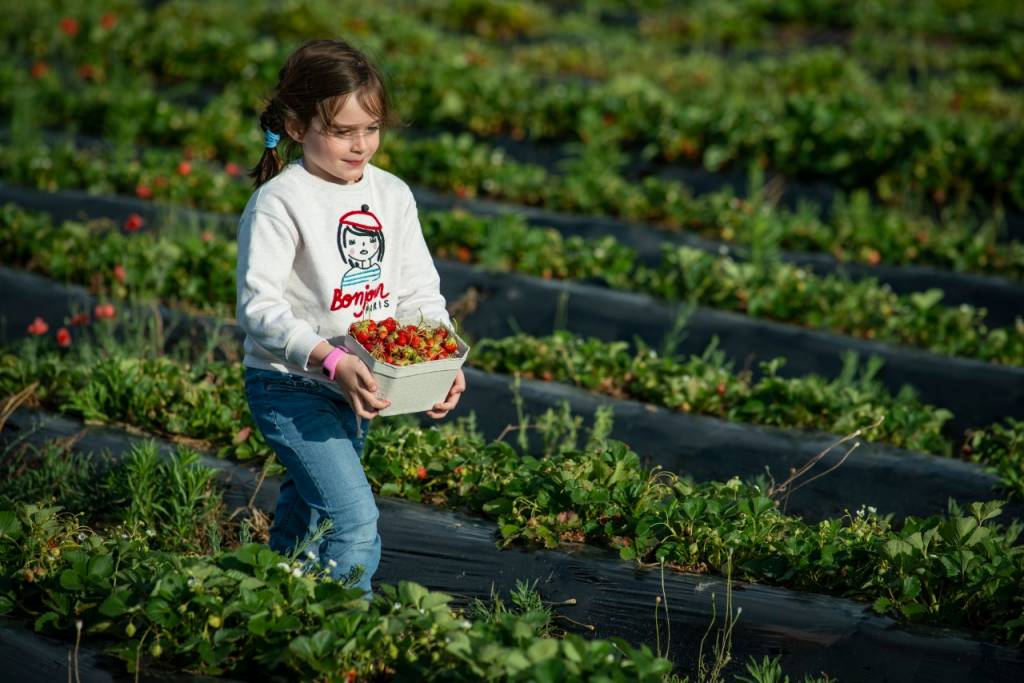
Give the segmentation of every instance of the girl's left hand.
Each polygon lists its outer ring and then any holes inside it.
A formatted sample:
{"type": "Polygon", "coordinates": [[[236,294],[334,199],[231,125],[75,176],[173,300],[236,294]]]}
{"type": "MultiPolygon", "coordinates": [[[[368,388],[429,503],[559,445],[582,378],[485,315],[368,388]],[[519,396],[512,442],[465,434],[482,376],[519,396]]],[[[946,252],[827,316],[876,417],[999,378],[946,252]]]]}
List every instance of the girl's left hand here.
{"type": "Polygon", "coordinates": [[[460,368],[445,401],[434,405],[432,411],[427,411],[426,414],[433,419],[440,419],[446,416],[448,412],[454,409],[460,400],[460,395],[466,390],[466,383],[463,370],[460,368]]]}

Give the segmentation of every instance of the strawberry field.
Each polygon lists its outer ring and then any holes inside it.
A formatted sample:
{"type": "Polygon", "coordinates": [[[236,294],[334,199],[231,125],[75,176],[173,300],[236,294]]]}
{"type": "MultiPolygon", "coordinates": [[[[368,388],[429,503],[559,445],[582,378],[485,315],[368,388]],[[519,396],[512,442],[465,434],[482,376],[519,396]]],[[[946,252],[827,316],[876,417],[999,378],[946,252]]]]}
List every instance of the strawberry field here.
{"type": "MultiPolygon", "coordinates": [[[[0,76],[0,644],[0,666],[17,681],[180,679],[362,681],[1012,681],[1024,674],[1024,98],[1024,21],[1015,2],[710,2],[431,0],[243,2],[232,0],[93,3],[63,0],[5,8],[0,76]],[[237,227],[264,140],[257,119],[286,56],[308,37],[341,36],[367,51],[385,70],[402,125],[387,131],[373,162],[410,183],[458,337],[468,345],[466,394],[442,422],[418,414],[374,419],[362,463],[378,501],[383,555],[372,602],[304,556],[271,552],[267,536],[283,472],[247,406],[236,303],[237,227]]],[[[445,332],[373,316],[350,334],[377,361],[399,366],[441,360],[462,348],[445,332]]]]}

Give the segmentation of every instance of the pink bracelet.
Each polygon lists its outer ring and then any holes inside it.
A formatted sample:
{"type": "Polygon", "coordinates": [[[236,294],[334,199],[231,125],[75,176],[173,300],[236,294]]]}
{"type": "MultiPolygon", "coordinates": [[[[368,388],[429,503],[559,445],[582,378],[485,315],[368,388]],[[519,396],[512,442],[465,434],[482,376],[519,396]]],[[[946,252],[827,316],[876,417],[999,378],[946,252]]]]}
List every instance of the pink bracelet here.
{"type": "Polygon", "coordinates": [[[334,347],[332,351],[325,357],[322,363],[322,370],[329,380],[334,381],[336,367],[338,362],[343,355],[351,353],[348,350],[342,347],[334,347]]]}

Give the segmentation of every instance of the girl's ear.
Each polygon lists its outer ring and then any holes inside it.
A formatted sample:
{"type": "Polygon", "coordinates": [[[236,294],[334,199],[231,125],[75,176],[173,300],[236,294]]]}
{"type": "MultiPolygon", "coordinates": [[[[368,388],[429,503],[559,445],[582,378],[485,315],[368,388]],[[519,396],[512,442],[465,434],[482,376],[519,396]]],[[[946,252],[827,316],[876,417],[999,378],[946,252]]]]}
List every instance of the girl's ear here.
{"type": "Polygon", "coordinates": [[[285,131],[291,139],[300,144],[302,143],[306,131],[298,122],[292,119],[286,119],[284,122],[285,131]]]}

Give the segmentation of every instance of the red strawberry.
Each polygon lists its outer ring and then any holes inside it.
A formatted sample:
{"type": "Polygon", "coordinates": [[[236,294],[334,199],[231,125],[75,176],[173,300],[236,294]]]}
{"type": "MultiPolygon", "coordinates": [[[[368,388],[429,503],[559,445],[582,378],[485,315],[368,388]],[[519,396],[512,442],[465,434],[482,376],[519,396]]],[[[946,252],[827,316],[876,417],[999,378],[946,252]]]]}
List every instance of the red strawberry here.
{"type": "Polygon", "coordinates": [[[48,324],[40,317],[36,317],[32,323],[27,327],[27,331],[34,336],[41,336],[47,333],[49,329],[48,324]]]}
{"type": "Polygon", "coordinates": [[[454,353],[457,351],[458,345],[454,338],[447,338],[443,344],[443,348],[450,353],[454,353]]]}
{"type": "Polygon", "coordinates": [[[78,34],[80,27],[78,20],[72,17],[62,17],[59,23],[59,27],[62,33],[70,37],[73,37],[78,34]]]}
{"type": "Polygon", "coordinates": [[[125,230],[129,232],[135,232],[142,228],[145,222],[141,215],[132,212],[125,220],[124,225],[125,230]]]}
{"type": "Polygon", "coordinates": [[[57,344],[64,348],[70,347],[72,340],[69,330],[65,327],[62,327],[57,331],[56,336],[57,344]]]}
{"type": "Polygon", "coordinates": [[[397,332],[397,343],[402,346],[408,346],[410,339],[408,333],[404,330],[397,332]]]}
{"type": "Polygon", "coordinates": [[[427,471],[425,467],[421,466],[417,470],[417,478],[420,480],[425,480],[427,477],[427,471]]]}

